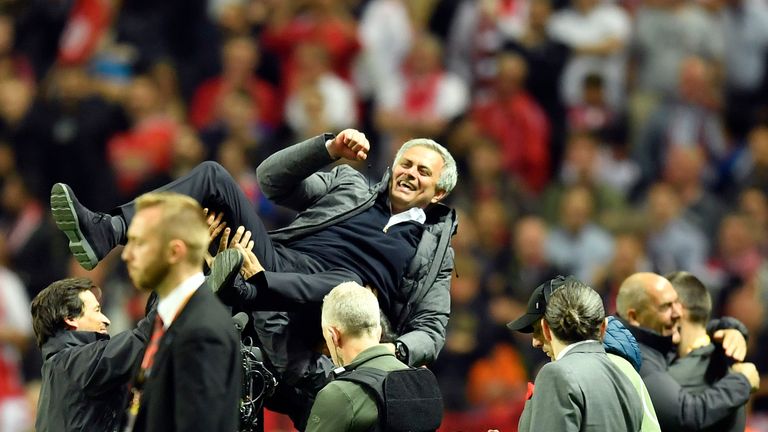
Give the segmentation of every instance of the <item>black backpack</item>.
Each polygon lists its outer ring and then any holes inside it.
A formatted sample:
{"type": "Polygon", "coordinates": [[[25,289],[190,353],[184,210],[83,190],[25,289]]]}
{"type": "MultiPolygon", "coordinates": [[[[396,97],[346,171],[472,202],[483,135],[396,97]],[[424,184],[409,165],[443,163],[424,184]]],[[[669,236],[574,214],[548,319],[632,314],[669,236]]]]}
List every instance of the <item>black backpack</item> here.
{"type": "Polygon", "coordinates": [[[350,369],[349,366],[341,371],[336,371],[336,379],[356,383],[362,386],[373,396],[377,403],[379,422],[373,427],[371,431],[406,432],[419,432],[434,431],[441,425],[443,414],[443,402],[436,378],[432,372],[425,368],[409,368],[400,370],[388,371],[362,366],[365,362],[350,369]]]}

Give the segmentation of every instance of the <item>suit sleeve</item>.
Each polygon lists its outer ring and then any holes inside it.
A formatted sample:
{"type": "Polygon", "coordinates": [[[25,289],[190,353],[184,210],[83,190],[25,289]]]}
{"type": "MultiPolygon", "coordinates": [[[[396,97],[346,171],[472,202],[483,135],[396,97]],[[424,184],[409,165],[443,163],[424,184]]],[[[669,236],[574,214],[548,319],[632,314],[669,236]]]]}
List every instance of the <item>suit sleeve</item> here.
{"type": "Polygon", "coordinates": [[[230,406],[232,398],[231,392],[239,387],[233,387],[233,382],[240,383],[240,370],[232,357],[240,355],[235,346],[236,338],[214,328],[198,327],[197,331],[191,333],[178,342],[178,347],[174,349],[173,368],[176,401],[175,408],[175,420],[178,430],[189,431],[210,431],[219,430],[221,424],[228,424],[227,416],[237,416],[237,405],[230,406]]]}
{"type": "Polygon", "coordinates": [[[658,371],[645,376],[644,381],[649,392],[662,430],[678,430],[685,429],[700,430],[711,426],[729,415],[747,402],[750,394],[750,385],[748,381],[743,375],[734,373],[729,374],[702,393],[691,393],[682,388],[666,371],[658,371]]]}
{"type": "Polygon", "coordinates": [[[98,341],[78,348],[62,360],[59,366],[87,395],[94,396],[106,392],[115,390],[115,388],[128,383],[151,335],[151,324],[156,316],[152,313],[140,321],[136,329],[123,332],[107,340],[98,341]]]}
{"type": "MultiPolygon", "coordinates": [[[[273,302],[279,302],[279,298],[283,298],[288,302],[287,307],[292,303],[304,304],[311,303],[321,303],[325,295],[329,293],[334,287],[344,282],[352,281],[362,284],[362,280],[355,274],[342,268],[309,274],[290,272],[279,272],[263,271],[264,279],[257,298],[253,305],[254,310],[264,310],[265,306],[273,302]],[[258,303],[264,303],[263,307],[258,303]]],[[[274,308],[270,309],[282,311],[287,309],[274,308]]]]}
{"type": "Polygon", "coordinates": [[[248,310],[257,311],[295,311],[308,304],[322,303],[324,296],[340,283],[352,281],[362,285],[362,280],[355,274],[345,269],[337,269],[309,274],[290,272],[283,272],[263,271],[246,280],[237,277],[234,283],[239,292],[237,299],[227,299],[226,302],[237,302],[248,310]]]}
{"type": "Polygon", "coordinates": [[[347,165],[341,165],[328,172],[317,172],[333,162],[325,146],[326,139],[333,139],[333,135],[327,134],[315,137],[291,146],[273,154],[262,162],[257,168],[257,178],[260,189],[267,198],[278,204],[297,211],[305,210],[331,189],[340,174],[348,170],[356,171],[347,165]]]}
{"type": "Polygon", "coordinates": [[[341,389],[337,386],[331,383],[320,391],[312,407],[305,432],[334,432],[349,431],[353,425],[354,415],[352,408],[352,401],[349,396],[341,389]]]}
{"type": "Polygon", "coordinates": [[[526,410],[530,410],[530,423],[532,430],[549,431],[579,431],[582,423],[582,411],[585,406],[583,393],[569,377],[567,371],[559,367],[554,363],[549,363],[542,368],[536,378],[533,397],[526,406],[526,410]]]}
{"type": "Polygon", "coordinates": [[[434,361],[444,345],[446,334],[446,327],[448,323],[450,311],[450,286],[454,263],[454,249],[449,248],[444,259],[439,273],[435,281],[420,301],[411,305],[413,309],[402,333],[398,338],[408,349],[408,365],[416,367],[429,364],[434,361]]]}

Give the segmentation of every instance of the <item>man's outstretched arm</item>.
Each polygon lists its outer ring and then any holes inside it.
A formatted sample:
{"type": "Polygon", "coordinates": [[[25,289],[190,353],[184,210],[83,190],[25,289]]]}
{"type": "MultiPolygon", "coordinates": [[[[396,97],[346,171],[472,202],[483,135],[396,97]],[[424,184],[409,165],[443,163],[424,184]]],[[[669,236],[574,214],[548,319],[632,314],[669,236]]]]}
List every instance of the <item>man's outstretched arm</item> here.
{"type": "Polygon", "coordinates": [[[752,386],[748,378],[743,373],[731,373],[703,392],[695,394],[684,389],[665,371],[659,371],[642,377],[651,396],[662,430],[699,430],[711,426],[729,415],[748,401],[752,386]]]}
{"type": "Polygon", "coordinates": [[[329,176],[316,172],[339,158],[350,160],[365,160],[370,146],[365,135],[355,129],[346,129],[335,136],[328,134],[318,136],[293,145],[275,153],[263,161],[257,168],[257,177],[260,189],[266,197],[276,203],[295,210],[303,210],[329,191],[331,184],[329,176]]]}
{"type": "Polygon", "coordinates": [[[64,372],[87,394],[95,396],[107,392],[114,391],[129,382],[150,337],[153,323],[156,312],[153,311],[146,317],[141,320],[135,329],[124,331],[109,339],[99,341],[68,351],[57,360],[57,367],[64,372]]]}

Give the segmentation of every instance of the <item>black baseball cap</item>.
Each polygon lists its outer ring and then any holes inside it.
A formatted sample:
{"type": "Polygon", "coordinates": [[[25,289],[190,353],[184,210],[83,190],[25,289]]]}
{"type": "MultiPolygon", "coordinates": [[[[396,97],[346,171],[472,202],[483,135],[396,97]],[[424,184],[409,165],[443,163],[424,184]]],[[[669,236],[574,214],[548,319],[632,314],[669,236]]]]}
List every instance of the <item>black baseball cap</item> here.
{"type": "Polygon", "coordinates": [[[511,330],[523,333],[533,333],[533,324],[545,315],[547,303],[553,292],[561,287],[569,280],[573,278],[572,276],[566,277],[560,275],[543,283],[534,289],[528,302],[526,313],[517,319],[507,324],[507,327],[511,330]]]}

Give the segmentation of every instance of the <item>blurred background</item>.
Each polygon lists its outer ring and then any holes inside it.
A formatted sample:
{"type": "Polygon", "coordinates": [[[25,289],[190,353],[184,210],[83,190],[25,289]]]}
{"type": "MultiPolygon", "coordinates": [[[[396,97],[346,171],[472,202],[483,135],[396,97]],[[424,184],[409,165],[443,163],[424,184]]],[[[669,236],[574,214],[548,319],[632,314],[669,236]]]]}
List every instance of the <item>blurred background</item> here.
{"type": "MultiPolygon", "coordinates": [[[[40,355],[32,342],[29,300],[53,280],[72,275],[88,275],[104,288],[103,302],[114,332],[130,327],[143,312],[144,300],[130,285],[116,253],[91,273],[72,262],[64,237],[51,222],[47,196],[53,182],[68,182],[87,207],[104,211],[183,174],[204,159],[218,160],[232,173],[270,227],[284,225],[293,215],[262,198],[253,170],[266,155],[304,138],[349,127],[362,129],[371,140],[373,155],[358,169],[378,180],[403,140],[427,135],[449,147],[459,163],[460,183],[447,201],[460,212],[450,320],[446,345],[433,368],[441,384],[448,412],[442,430],[515,430],[528,383],[546,359],[523,337],[506,332],[504,324],[521,314],[532,288],[558,273],[572,273],[602,293],[608,312],[613,312],[617,286],[631,272],[689,270],[708,283],[717,315],[731,315],[743,321],[751,331],[749,357],[766,376],[750,407],[750,428],[768,431],[768,334],[765,309],[768,302],[768,0],[208,0],[0,0],[0,431],[31,431],[40,372],[40,355]]],[[[291,430],[288,420],[269,414],[266,430],[291,430]]]]}

